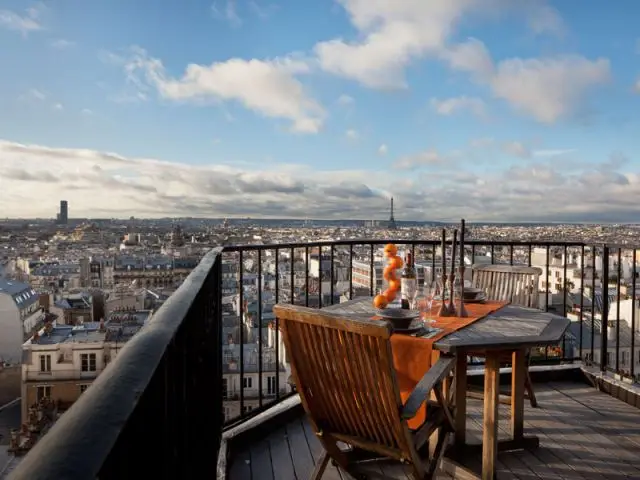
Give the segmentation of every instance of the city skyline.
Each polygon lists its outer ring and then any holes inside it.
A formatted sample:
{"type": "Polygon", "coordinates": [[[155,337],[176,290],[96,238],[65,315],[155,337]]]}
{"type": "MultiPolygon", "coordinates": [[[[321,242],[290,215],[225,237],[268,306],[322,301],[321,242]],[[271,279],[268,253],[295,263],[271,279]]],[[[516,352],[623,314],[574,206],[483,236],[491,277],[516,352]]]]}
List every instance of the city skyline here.
{"type": "Polygon", "coordinates": [[[147,10],[126,2],[97,1],[88,6],[76,0],[55,4],[9,0],[0,9],[0,43],[14,47],[3,51],[5,73],[0,81],[1,217],[51,218],[61,197],[69,200],[73,218],[252,217],[330,219],[388,219],[389,198],[394,197],[396,221],[543,222],[635,222],[640,189],[634,116],[640,85],[635,65],[640,49],[633,19],[640,6],[627,1],[625,9],[571,2],[515,2],[506,0],[406,2],[342,0],[334,2],[196,1],[187,10],[179,2],[168,2],[150,18],[147,10]]]}

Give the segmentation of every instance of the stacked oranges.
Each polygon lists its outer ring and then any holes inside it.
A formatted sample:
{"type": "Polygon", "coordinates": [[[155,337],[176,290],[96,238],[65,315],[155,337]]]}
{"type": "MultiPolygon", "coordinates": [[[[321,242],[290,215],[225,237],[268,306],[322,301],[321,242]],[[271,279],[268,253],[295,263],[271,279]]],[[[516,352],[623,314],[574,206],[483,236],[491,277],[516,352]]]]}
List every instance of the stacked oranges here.
{"type": "Polygon", "coordinates": [[[403,261],[401,257],[397,255],[398,251],[396,245],[389,243],[384,248],[385,257],[388,259],[388,263],[383,272],[383,277],[388,283],[388,288],[381,294],[377,295],[374,299],[374,307],[380,309],[385,308],[390,303],[394,301],[400,288],[401,283],[396,274],[396,270],[397,270],[403,267],[403,261]]]}

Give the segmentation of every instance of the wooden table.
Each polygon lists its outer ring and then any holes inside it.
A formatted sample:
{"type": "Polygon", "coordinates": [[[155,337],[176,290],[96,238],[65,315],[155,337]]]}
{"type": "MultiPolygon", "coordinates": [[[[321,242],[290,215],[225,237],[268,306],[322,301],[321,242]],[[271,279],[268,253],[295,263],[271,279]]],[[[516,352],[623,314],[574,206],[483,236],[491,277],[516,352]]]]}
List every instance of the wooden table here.
{"type": "MultiPolygon", "coordinates": [[[[507,305],[494,313],[442,338],[433,344],[443,355],[456,355],[455,401],[456,415],[455,449],[467,451],[474,448],[482,448],[482,480],[491,480],[495,479],[495,467],[498,451],[537,447],[539,443],[537,437],[524,437],[524,402],[525,378],[527,370],[526,353],[531,347],[557,344],[571,323],[569,319],[548,312],[512,305],[507,305]],[[485,356],[484,409],[482,445],[474,446],[466,444],[467,355],[469,351],[481,353],[485,356]],[[511,424],[512,440],[498,443],[499,370],[501,359],[510,354],[512,359],[511,424]]],[[[361,319],[375,316],[371,298],[363,297],[325,308],[334,313],[361,319]]]]}

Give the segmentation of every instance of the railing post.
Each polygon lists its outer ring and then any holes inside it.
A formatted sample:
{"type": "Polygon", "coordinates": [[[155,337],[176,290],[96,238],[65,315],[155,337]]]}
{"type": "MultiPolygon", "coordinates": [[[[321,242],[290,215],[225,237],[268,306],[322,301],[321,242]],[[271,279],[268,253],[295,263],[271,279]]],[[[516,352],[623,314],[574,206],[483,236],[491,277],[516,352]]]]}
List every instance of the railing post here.
{"type": "Polygon", "coordinates": [[[602,301],[601,324],[601,357],[600,361],[601,371],[604,372],[607,370],[608,362],[608,354],[607,350],[608,344],[608,322],[609,298],[608,294],[609,272],[609,247],[605,244],[603,248],[603,264],[602,287],[602,301]]]}

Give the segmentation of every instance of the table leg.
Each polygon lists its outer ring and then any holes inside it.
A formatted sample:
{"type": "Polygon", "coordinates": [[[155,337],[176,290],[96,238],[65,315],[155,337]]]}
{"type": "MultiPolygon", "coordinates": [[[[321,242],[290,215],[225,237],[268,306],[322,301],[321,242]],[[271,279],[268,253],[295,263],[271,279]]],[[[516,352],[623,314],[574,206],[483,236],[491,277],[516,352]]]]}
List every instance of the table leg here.
{"type": "Polygon", "coordinates": [[[499,395],[499,376],[500,356],[499,352],[487,352],[485,365],[484,406],[483,431],[482,477],[482,480],[495,480],[495,468],[498,450],[498,417],[499,395]]]}
{"type": "Polygon", "coordinates": [[[465,351],[458,351],[456,355],[455,382],[454,400],[455,404],[455,445],[461,447],[465,445],[466,441],[466,405],[467,383],[467,356],[465,351]]]}
{"type": "Polygon", "coordinates": [[[527,372],[526,351],[522,350],[518,350],[512,353],[511,400],[511,432],[513,440],[516,442],[522,440],[524,433],[524,405],[525,399],[524,395],[525,389],[525,381],[527,372]]]}

